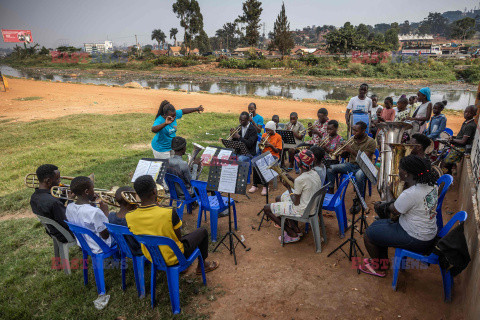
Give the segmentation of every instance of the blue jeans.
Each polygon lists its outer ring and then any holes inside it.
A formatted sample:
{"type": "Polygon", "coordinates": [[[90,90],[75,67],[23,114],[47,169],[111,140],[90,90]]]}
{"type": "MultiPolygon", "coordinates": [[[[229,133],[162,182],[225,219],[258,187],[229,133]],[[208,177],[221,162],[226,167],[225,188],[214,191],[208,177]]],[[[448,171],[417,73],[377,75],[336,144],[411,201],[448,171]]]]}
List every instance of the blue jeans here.
{"type": "Polygon", "coordinates": [[[337,174],[346,174],[352,172],[354,172],[357,185],[363,197],[365,196],[365,182],[366,177],[362,170],[360,169],[358,165],[350,163],[344,163],[342,164],[331,165],[329,169],[327,169],[327,182],[332,184],[329,186],[334,186],[337,174]]]}

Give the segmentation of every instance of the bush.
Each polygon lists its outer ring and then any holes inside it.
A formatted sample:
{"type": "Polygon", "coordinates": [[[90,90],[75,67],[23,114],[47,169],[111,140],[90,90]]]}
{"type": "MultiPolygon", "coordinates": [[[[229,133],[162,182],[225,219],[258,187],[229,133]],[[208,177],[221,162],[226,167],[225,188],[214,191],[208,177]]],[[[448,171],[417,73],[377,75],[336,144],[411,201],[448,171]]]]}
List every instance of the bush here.
{"type": "Polygon", "coordinates": [[[480,67],[478,66],[473,66],[469,68],[464,70],[459,70],[457,71],[457,75],[462,78],[467,82],[469,83],[476,84],[480,81],[480,67]]]}
{"type": "Polygon", "coordinates": [[[161,56],[149,62],[153,63],[155,65],[169,65],[173,67],[184,67],[196,65],[201,64],[200,59],[201,58],[196,56],[186,57],[177,57],[165,56],[161,56]]]}

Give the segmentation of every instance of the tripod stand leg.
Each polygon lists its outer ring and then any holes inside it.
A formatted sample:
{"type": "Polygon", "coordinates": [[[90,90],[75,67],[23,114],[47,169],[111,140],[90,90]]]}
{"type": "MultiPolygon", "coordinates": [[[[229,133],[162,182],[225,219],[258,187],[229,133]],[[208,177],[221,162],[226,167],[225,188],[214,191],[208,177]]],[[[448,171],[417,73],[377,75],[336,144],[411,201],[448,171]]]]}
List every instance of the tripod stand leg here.
{"type": "Polygon", "coordinates": [[[334,253],[340,249],[342,249],[343,246],[351,240],[349,239],[346,240],[339,246],[327,255],[327,257],[329,257],[334,254],[334,253]]]}
{"type": "Polygon", "coordinates": [[[222,243],[223,245],[223,242],[229,234],[230,233],[226,233],[223,237],[218,243],[216,247],[214,248],[213,252],[215,252],[222,243]]]}

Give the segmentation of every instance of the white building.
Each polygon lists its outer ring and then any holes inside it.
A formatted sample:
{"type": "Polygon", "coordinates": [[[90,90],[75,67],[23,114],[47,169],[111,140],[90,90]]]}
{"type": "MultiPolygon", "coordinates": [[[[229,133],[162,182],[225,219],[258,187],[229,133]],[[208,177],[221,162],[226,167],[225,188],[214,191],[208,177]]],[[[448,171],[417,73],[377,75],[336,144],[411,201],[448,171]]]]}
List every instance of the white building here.
{"type": "Polygon", "coordinates": [[[109,53],[113,52],[113,42],[111,41],[106,41],[103,43],[84,43],[84,48],[85,52],[90,53],[109,53]]]}

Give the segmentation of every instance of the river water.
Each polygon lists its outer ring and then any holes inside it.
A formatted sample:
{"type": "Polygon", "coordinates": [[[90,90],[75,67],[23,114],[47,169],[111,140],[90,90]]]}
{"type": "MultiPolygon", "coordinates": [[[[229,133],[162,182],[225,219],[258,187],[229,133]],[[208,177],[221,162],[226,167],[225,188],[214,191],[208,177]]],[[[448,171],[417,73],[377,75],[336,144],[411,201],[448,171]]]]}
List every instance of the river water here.
{"type": "MultiPolygon", "coordinates": [[[[327,82],[313,85],[303,84],[276,83],[248,81],[223,81],[196,80],[188,81],[184,80],[144,79],[139,75],[134,81],[142,85],[155,89],[186,90],[195,92],[202,91],[213,93],[226,93],[238,95],[276,96],[299,100],[305,99],[328,100],[346,100],[358,93],[358,89],[350,85],[343,85],[339,83],[327,82]]],[[[54,70],[50,73],[16,69],[2,64],[0,71],[5,75],[24,78],[33,78],[38,80],[67,81],[75,83],[87,83],[111,85],[123,85],[133,79],[115,78],[88,76],[71,77],[67,75],[55,74],[54,70]]],[[[444,85],[437,89],[433,86],[431,100],[434,102],[448,100],[447,109],[453,109],[460,110],[475,102],[475,91],[460,89],[449,89],[444,85]]],[[[398,89],[386,87],[377,87],[371,86],[368,95],[377,94],[381,105],[385,97],[390,96],[396,101],[403,93],[408,96],[416,94],[416,89],[398,89]]]]}

